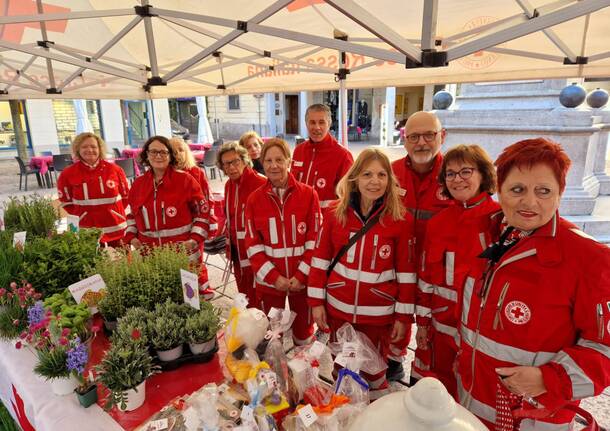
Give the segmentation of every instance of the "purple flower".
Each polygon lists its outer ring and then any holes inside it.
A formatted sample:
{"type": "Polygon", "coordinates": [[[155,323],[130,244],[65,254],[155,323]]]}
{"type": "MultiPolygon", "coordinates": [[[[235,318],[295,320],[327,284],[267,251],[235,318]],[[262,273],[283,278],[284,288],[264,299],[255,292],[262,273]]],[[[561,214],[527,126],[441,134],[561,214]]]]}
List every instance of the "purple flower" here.
{"type": "Polygon", "coordinates": [[[83,374],[89,358],[86,344],[81,344],[80,338],[76,337],[71,343],[71,348],[67,352],[67,360],[66,364],[69,371],[75,371],[81,375],[83,374]]]}
{"type": "Polygon", "coordinates": [[[31,326],[35,325],[39,323],[43,320],[45,316],[45,312],[42,301],[37,301],[34,305],[29,307],[27,312],[28,314],[28,321],[31,326]]]}

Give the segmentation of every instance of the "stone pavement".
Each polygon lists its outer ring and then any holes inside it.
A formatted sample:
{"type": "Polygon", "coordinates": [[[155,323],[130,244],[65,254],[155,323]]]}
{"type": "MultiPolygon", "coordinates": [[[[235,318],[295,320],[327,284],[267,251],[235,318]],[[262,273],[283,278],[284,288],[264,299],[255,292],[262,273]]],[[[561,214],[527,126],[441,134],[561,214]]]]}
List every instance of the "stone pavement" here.
{"type": "MultiPolygon", "coordinates": [[[[57,198],[56,189],[39,188],[34,177],[29,176],[29,192],[19,191],[19,170],[16,160],[0,160],[0,205],[11,196],[18,196],[36,193],[57,198]]],[[[601,426],[610,430],[610,388],[606,388],[602,395],[583,401],[583,407],[594,415],[601,426]]],[[[215,287],[220,286],[225,263],[220,256],[210,256],[208,266],[211,285],[215,287]]],[[[226,317],[231,306],[231,299],[218,295],[214,301],[223,311],[223,317],[226,317]]],[[[404,156],[404,148],[400,147],[384,148],[389,157],[393,160],[404,156]]],[[[349,145],[355,159],[362,150],[368,146],[368,142],[360,142],[349,145]]],[[[223,180],[216,179],[209,182],[213,192],[223,192],[225,179],[223,175],[223,180]]],[[[225,293],[230,297],[234,296],[236,292],[235,283],[231,277],[231,281],[226,287],[225,293]]],[[[605,198],[597,211],[610,211],[610,198],[605,198]]],[[[405,370],[410,370],[410,364],[413,359],[413,353],[410,349],[405,360],[405,370]]],[[[393,389],[400,390],[406,388],[399,384],[393,384],[393,389]]],[[[414,349],[414,339],[412,339],[410,347],[414,349]]]]}

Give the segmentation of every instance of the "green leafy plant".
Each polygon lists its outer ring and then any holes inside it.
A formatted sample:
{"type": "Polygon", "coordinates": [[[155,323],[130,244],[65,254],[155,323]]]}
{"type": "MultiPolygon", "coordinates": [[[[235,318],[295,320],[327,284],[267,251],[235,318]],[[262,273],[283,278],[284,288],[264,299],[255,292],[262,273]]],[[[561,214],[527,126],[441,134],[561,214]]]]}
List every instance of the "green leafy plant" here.
{"type": "Polygon", "coordinates": [[[20,428],[16,424],[12,417],[2,402],[0,402],[0,429],[4,431],[20,431],[20,428]]]}
{"type": "Polygon", "coordinates": [[[126,406],[126,391],[135,388],[158,370],[158,367],[154,366],[151,358],[145,345],[136,331],[133,335],[129,340],[114,340],[110,348],[105,354],[100,363],[95,367],[97,374],[97,381],[105,386],[110,392],[106,400],[105,407],[109,411],[114,405],[118,405],[124,410],[126,406]]]}
{"type": "Polygon", "coordinates": [[[195,344],[206,342],[214,338],[220,327],[220,315],[221,311],[208,302],[201,302],[201,309],[187,318],[185,324],[185,329],[187,341],[190,343],[195,344]]]}
{"type": "Polygon", "coordinates": [[[13,247],[12,243],[13,231],[0,231],[0,288],[7,288],[11,282],[18,281],[23,261],[23,255],[21,251],[13,247]]]}
{"type": "Polygon", "coordinates": [[[167,245],[130,253],[120,252],[115,256],[102,255],[89,270],[89,275],[99,273],[104,280],[107,287],[105,294],[98,304],[100,311],[106,320],[113,320],[123,316],[127,309],[133,307],[142,307],[148,310],[154,309],[155,305],[164,302],[168,298],[175,302],[182,302],[182,292],[180,276],[180,269],[189,269],[188,255],[184,248],[173,245],[167,245]]]}
{"type": "Polygon", "coordinates": [[[67,367],[67,348],[63,346],[58,346],[51,349],[37,350],[38,362],[34,368],[34,372],[39,375],[48,379],[61,378],[65,378],[69,376],[70,372],[67,367]]]}
{"type": "Polygon", "coordinates": [[[23,231],[27,231],[28,237],[45,237],[56,231],[55,225],[59,218],[59,213],[57,209],[53,207],[52,200],[48,198],[37,195],[19,198],[11,196],[5,206],[4,220],[6,229],[14,232],[23,231]]]}
{"type": "Polygon", "coordinates": [[[152,346],[158,351],[170,350],[182,344],[186,341],[185,326],[187,315],[193,313],[184,307],[193,308],[185,304],[174,304],[169,299],[164,303],[160,304],[156,307],[149,325],[150,338],[152,346]]]}
{"type": "Polygon", "coordinates": [[[140,336],[144,344],[148,345],[150,340],[149,333],[149,323],[152,316],[151,312],[141,307],[132,307],[126,311],[123,317],[119,319],[118,325],[116,330],[113,334],[113,339],[121,339],[128,340],[136,330],[140,332],[140,336]]]}
{"type": "Polygon", "coordinates": [[[24,250],[24,260],[22,272],[22,278],[28,280],[38,288],[45,297],[61,292],[69,285],[83,279],[86,271],[94,262],[98,254],[98,242],[101,231],[97,229],[82,229],[78,233],[66,232],[60,235],[55,233],[48,238],[35,238],[31,241],[26,242],[24,250]]]}

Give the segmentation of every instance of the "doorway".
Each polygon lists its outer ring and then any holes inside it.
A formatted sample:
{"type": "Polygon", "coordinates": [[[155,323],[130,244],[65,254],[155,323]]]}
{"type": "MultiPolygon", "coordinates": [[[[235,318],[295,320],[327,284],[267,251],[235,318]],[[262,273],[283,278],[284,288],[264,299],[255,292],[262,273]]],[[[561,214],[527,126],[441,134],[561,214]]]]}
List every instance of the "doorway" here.
{"type": "Polygon", "coordinates": [[[132,147],[141,147],[150,136],[150,125],[145,101],[135,100],[124,100],[122,104],[123,116],[125,127],[124,131],[128,145],[132,147]]]}
{"type": "Polygon", "coordinates": [[[299,95],[285,95],[285,103],[286,107],[285,111],[286,117],[285,126],[285,130],[286,134],[299,134],[299,95]]]}

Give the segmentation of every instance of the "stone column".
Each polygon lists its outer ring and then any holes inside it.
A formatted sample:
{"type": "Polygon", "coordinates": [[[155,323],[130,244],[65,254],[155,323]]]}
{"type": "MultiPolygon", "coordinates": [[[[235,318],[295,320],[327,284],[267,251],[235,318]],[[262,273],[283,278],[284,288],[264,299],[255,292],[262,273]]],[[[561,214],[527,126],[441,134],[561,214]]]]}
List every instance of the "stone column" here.
{"type": "Polygon", "coordinates": [[[599,183],[599,195],[610,195],[610,177],[606,171],[606,159],[608,144],[610,137],[610,109],[606,108],[607,109],[596,109],[592,110],[592,114],[600,117],[600,132],[596,144],[596,150],[594,160],[594,165],[593,172],[599,183]]]}

